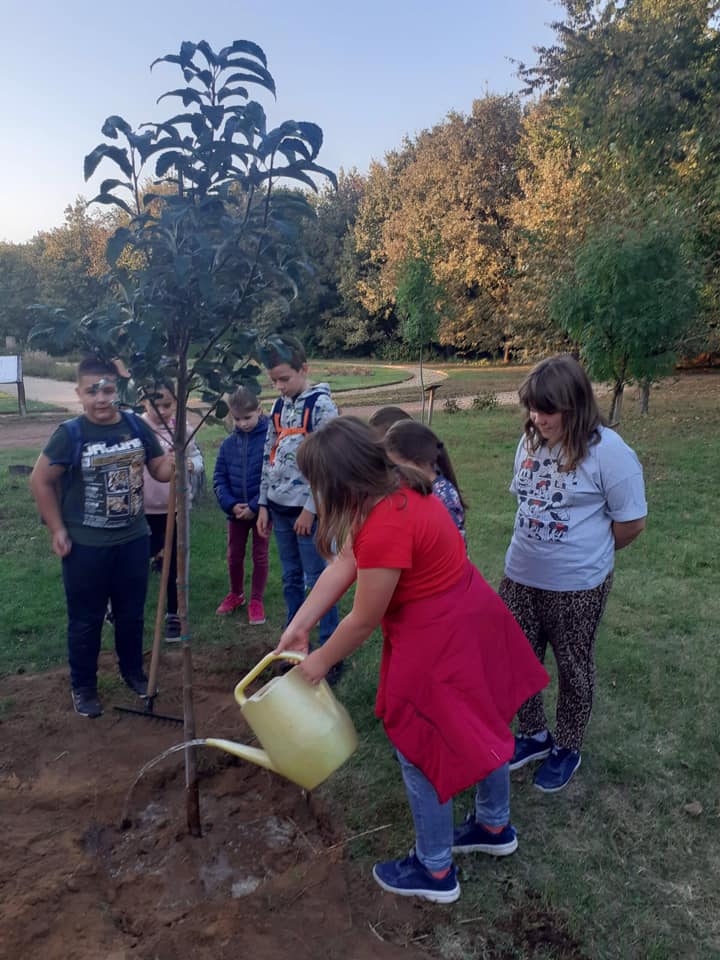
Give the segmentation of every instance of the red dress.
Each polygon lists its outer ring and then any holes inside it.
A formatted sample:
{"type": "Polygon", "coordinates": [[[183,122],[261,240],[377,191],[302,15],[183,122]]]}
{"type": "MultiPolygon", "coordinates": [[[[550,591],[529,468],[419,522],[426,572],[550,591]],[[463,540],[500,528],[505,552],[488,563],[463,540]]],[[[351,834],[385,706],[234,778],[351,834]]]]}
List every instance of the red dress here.
{"type": "Polygon", "coordinates": [[[375,713],[382,720],[390,741],[433,783],[441,803],[482,779],[512,757],[514,742],[508,725],[522,703],[547,685],[549,678],[508,609],[466,557],[465,544],[443,504],[435,498],[404,489],[377,504],[354,540],[353,549],[358,569],[401,569],[399,582],[382,623],[384,641],[375,713]]]}

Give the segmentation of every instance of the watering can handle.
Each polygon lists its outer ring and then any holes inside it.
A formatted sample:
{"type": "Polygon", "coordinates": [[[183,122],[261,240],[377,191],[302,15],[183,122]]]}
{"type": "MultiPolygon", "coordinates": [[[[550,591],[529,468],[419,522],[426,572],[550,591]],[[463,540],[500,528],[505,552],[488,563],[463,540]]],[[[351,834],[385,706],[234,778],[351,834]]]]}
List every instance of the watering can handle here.
{"type": "Polygon", "coordinates": [[[271,652],[259,661],[259,662],[236,686],[234,692],[235,699],[241,707],[245,703],[247,699],[244,695],[245,688],[254,680],[273,662],[279,659],[286,659],[298,662],[302,661],[306,655],[293,651],[287,651],[276,654],[271,652]]]}

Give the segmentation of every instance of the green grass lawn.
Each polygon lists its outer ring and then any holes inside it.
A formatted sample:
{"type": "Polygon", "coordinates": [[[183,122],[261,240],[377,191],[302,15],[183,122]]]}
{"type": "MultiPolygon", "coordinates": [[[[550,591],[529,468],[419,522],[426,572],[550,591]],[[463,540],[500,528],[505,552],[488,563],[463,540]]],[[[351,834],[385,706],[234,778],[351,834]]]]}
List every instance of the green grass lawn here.
{"type": "MultiPolygon", "coordinates": [[[[411,378],[412,374],[405,370],[368,362],[311,360],[309,364],[309,377],[312,383],[328,382],[333,393],[360,389],[369,389],[393,383],[400,383],[411,378]]],[[[263,399],[275,398],[276,393],[267,377],[264,373],[261,379],[262,395],[263,399]]]]}
{"type": "MultiPolygon", "coordinates": [[[[18,402],[16,397],[5,392],[0,391],[0,414],[18,414],[18,402]]],[[[55,405],[33,400],[26,400],[26,408],[28,412],[45,412],[62,411],[63,408],[55,405]]]]}
{"type": "MultiPolygon", "coordinates": [[[[717,890],[720,873],[720,809],[717,704],[720,636],[720,566],[714,510],[706,501],[717,462],[717,439],[720,429],[720,378],[686,378],[653,393],[650,418],[640,419],[628,397],[622,432],[644,463],[650,512],[646,533],[618,557],[615,582],[598,641],[598,693],[579,772],[567,791],[554,797],[538,794],[525,770],[513,776],[513,818],[521,840],[517,854],[498,861],[478,855],[461,860],[462,899],[454,907],[418,907],[413,935],[430,954],[450,960],[487,958],[697,960],[720,957],[720,915],[717,890]]],[[[5,560],[0,627],[0,673],[43,670],[65,662],[64,611],[58,561],[50,555],[46,530],[39,524],[23,477],[9,476],[8,463],[32,463],[38,451],[0,451],[0,512],[5,560]]],[[[403,855],[412,842],[412,830],[397,764],[372,712],[380,644],[375,637],[358,652],[337,692],[354,717],[362,743],[355,757],[320,789],[324,798],[344,821],[348,836],[390,823],[390,827],[348,844],[346,853],[368,869],[375,858],[403,855]]],[[[492,584],[498,585],[515,507],[507,490],[519,428],[518,410],[499,408],[486,413],[438,414],[433,425],[451,451],[470,508],[467,519],[471,556],[492,584]]],[[[212,613],[226,590],[224,517],[209,499],[192,512],[192,625],[198,644],[228,643],[237,629],[212,613]]],[[[270,645],[284,616],[274,545],[267,603],[269,622],[265,635],[270,645]]],[[[210,427],[199,438],[210,469],[223,432],[210,427]]],[[[470,795],[456,799],[456,818],[465,814],[470,795]]],[[[0,698],[0,719],[14,707],[0,698]]]]}

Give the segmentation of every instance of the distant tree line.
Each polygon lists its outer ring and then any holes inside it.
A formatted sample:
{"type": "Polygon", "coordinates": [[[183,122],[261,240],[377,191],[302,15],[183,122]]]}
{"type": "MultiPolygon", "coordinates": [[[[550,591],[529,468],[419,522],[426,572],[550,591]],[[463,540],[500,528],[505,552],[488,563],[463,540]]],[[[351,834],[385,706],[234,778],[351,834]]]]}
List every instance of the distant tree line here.
{"type": "MultiPolygon", "coordinates": [[[[620,396],[624,382],[650,383],[682,355],[720,349],[720,293],[720,38],[715,0],[564,0],[563,19],[555,23],[556,43],[537,50],[536,64],[518,66],[525,97],[488,94],[475,100],[469,114],[451,113],[442,122],[404,141],[363,174],[340,170],[337,189],[328,184],[310,199],[315,215],[298,225],[297,258],[305,261],[294,300],[259,309],[252,320],[261,330],[297,333],[316,353],[400,358],[418,353],[405,339],[397,291],[411,264],[421,261],[429,270],[443,307],[432,347],[437,355],[519,360],[557,349],[578,350],[593,373],[616,384],[620,396]]],[[[24,339],[33,323],[27,305],[41,300],[79,316],[94,310],[107,294],[105,242],[118,225],[118,215],[96,215],[80,197],[67,210],[64,224],[23,244],[0,243],[0,334],[24,339]]]]}

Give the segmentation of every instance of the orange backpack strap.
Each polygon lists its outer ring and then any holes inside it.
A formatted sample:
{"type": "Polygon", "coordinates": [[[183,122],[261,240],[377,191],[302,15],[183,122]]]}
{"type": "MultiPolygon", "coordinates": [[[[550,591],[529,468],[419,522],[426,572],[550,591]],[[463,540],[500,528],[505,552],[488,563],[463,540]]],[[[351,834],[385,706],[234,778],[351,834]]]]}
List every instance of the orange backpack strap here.
{"type": "Polygon", "coordinates": [[[281,422],[283,403],[282,397],[276,400],[271,411],[271,416],[275,429],[276,437],[269,456],[270,465],[274,464],[277,450],[284,437],[301,434],[305,435],[313,431],[312,418],[312,413],[319,394],[314,392],[305,399],[304,404],[302,423],[301,427],[282,427],[281,422]]]}

